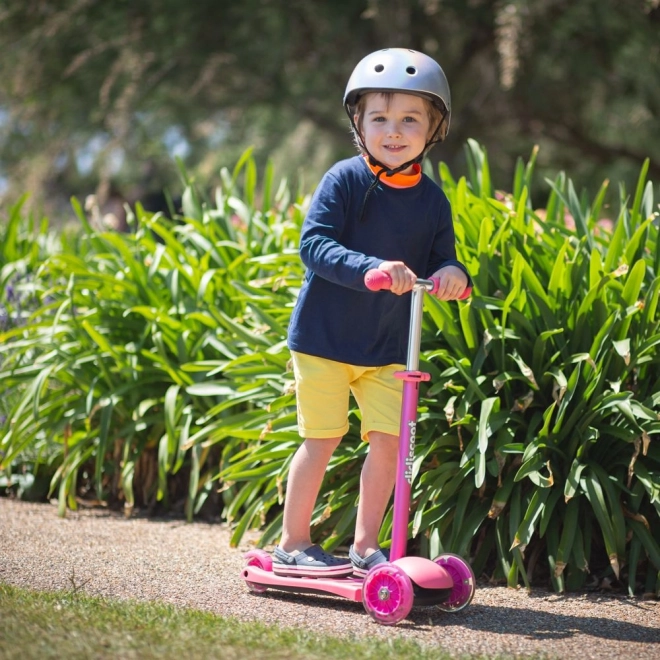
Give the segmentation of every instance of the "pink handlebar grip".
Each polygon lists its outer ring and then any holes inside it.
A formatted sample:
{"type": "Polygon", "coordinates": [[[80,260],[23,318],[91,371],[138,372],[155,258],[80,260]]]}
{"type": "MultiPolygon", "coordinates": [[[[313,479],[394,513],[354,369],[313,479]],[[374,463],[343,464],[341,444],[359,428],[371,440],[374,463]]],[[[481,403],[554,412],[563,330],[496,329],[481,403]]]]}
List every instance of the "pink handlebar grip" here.
{"type": "MultiPolygon", "coordinates": [[[[365,285],[370,291],[375,291],[390,290],[392,283],[391,278],[387,272],[376,269],[372,269],[366,272],[364,279],[365,285]]],[[[437,292],[440,284],[439,278],[431,277],[430,280],[433,284],[433,288],[427,291],[433,295],[437,292]]],[[[458,300],[464,300],[470,297],[472,291],[472,287],[466,287],[464,291],[458,300]]]]}
{"type": "Polygon", "coordinates": [[[371,269],[365,274],[364,281],[367,288],[371,291],[389,290],[392,284],[392,280],[388,273],[377,269],[371,269]]]}

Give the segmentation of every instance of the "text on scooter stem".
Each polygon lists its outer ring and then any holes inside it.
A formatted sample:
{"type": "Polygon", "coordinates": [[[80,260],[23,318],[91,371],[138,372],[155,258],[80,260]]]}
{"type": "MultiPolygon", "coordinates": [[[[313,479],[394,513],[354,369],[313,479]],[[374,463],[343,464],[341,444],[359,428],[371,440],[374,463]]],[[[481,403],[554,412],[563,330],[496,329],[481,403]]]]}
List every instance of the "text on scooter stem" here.
{"type": "Polygon", "coordinates": [[[410,434],[409,441],[409,451],[408,455],[405,459],[405,467],[404,476],[408,484],[412,486],[413,474],[413,469],[416,438],[416,421],[409,421],[408,424],[410,434]]]}

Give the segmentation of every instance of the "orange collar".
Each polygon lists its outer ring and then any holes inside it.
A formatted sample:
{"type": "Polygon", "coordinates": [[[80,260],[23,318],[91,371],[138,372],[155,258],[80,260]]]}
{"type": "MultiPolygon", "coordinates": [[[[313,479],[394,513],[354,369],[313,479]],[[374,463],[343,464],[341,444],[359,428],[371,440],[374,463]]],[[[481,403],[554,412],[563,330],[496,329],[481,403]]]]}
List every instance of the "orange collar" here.
{"type": "MultiPolygon", "coordinates": [[[[380,181],[393,188],[406,188],[416,186],[420,181],[422,176],[421,171],[422,169],[420,164],[416,163],[413,166],[413,172],[409,174],[398,173],[391,176],[384,174],[381,176],[380,181]]],[[[364,156],[365,162],[373,174],[377,176],[382,169],[374,166],[369,162],[368,157],[364,156]]]]}

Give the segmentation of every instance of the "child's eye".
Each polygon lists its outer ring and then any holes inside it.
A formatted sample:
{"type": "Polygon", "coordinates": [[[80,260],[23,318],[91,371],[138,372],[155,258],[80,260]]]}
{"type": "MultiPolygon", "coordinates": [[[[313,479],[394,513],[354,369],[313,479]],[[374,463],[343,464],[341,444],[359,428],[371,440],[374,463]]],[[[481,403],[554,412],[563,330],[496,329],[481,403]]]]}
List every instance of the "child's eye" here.
{"type": "Polygon", "coordinates": [[[403,121],[407,123],[411,123],[416,122],[416,118],[411,116],[408,116],[404,118],[403,121]]]}

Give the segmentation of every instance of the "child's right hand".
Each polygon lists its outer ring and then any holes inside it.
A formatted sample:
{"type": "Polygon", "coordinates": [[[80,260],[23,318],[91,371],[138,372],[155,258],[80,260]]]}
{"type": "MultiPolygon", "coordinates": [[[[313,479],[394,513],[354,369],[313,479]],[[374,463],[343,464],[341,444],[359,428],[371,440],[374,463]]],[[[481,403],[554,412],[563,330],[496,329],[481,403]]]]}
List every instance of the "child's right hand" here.
{"type": "Polygon", "coordinates": [[[397,261],[385,261],[379,265],[378,269],[387,273],[392,280],[392,285],[389,290],[393,293],[400,295],[412,290],[417,278],[416,274],[409,269],[403,262],[397,261]]]}

